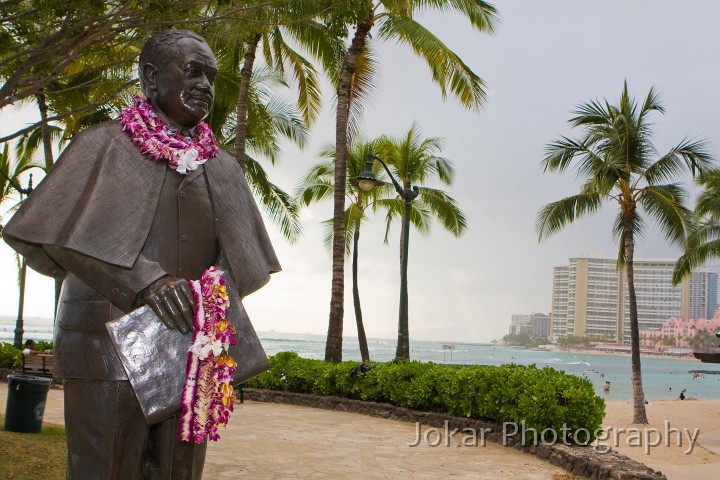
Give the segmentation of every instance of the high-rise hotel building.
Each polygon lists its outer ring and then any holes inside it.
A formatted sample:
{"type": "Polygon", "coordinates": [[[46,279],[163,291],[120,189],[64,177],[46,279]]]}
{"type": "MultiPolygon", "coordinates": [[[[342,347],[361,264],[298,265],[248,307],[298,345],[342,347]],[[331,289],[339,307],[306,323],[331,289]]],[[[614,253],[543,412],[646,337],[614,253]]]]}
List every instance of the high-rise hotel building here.
{"type": "MultiPolygon", "coordinates": [[[[590,335],[608,336],[614,339],[629,337],[629,302],[625,270],[617,271],[616,259],[581,256],[571,259],[568,266],[553,267],[551,334],[554,338],[569,334],[581,336],[590,335]]],[[[634,263],[634,277],[640,329],[660,329],[667,318],[712,318],[717,305],[717,273],[702,271],[694,272],[677,287],[672,286],[672,276],[675,260],[658,260],[636,259],[634,263]]]]}

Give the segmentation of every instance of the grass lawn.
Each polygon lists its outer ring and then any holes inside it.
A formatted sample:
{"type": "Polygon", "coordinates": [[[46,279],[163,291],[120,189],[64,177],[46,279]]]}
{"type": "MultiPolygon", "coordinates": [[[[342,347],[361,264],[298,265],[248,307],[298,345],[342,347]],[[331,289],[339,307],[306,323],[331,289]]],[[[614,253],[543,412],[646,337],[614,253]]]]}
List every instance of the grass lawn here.
{"type": "Polygon", "coordinates": [[[17,480],[57,480],[66,478],[66,470],[67,452],[64,426],[44,423],[43,424],[41,433],[25,433],[9,432],[4,430],[4,415],[0,415],[0,440],[0,479],[17,480]]]}

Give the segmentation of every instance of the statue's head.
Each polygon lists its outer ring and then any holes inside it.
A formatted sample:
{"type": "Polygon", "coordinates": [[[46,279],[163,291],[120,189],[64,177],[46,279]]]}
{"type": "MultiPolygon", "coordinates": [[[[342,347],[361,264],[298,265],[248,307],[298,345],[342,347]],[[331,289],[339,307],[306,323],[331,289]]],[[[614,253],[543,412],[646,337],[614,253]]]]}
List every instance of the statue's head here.
{"type": "Polygon", "coordinates": [[[214,82],[217,71],[216,61],[213,53],[205,40],[200,36],[192,32],[183,30],[166,30],[155,35],[148,40],[143,47],[139,59],[139,75],[142,89],[152,106],[172,121],[183,127],[192,128],[209,114],[214,98],[214,82]]]}

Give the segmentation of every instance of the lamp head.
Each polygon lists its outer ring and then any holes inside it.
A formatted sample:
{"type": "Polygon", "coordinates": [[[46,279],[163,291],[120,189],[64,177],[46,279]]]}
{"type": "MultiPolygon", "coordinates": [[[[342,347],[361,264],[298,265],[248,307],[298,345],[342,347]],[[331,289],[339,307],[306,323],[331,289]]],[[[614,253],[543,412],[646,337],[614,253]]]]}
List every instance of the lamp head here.
{"type": "Polygon", "coordinates": [[[364,165],[364,169],[356,178],[357,183],[360,189],[366,192],[371,191],[376,185],[377,180],[372,170],[373,162],[372,158],[368,157],[368,159],[364,165]]]}
{"type": "Polygon", "coordinates": [[[365,192],[371,191],[374,187],[383,185],[386,183],[377,179],[373,172],[374,156],[371,151],[367,154],[367,159],[364,165],[364,169],[358,176],[353,178],[353,183],[357,184],[360,189],[365,192]]]}

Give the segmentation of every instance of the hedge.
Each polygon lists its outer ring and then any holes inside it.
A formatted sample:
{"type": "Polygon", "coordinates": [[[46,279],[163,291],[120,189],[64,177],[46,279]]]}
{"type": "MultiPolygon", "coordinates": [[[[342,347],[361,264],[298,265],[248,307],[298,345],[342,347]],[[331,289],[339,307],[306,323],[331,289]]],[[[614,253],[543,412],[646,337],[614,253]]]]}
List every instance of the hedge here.
{"type": "Polygon", "coordinates": [[[22,364],[22,352],[14,347],[12,343],[0,342],[0,368],[13,369],[17,369],[21,368],[22,364]]]}
{"type": "Polygon", "coordinates": [[[329,395],[385,403],[412,409],[499,422],[511,422],[525,427],[529,437],[534,437],[534,428],[537,433],[549,428],[565,436],[565,440],[574,438],[576,442],[593,442],[601,427],[605,408],[604,400],[595,395],[591,381],[553,369],[511,364],[499,366],[451,366],[425,362],[412,361],[399,363],[370,363],[372,370],[351,377],[350,371],[359,364],[355,362],[330,363],[300,357],[294,352],[281,352],[270,358],[271,369],[245,383],[245,387],[304,393],[325,396],[329,395]]]}

